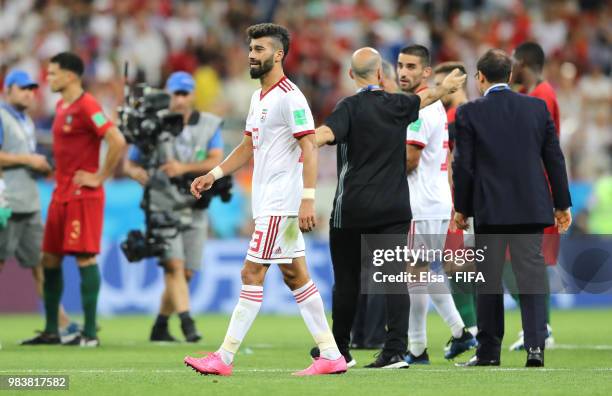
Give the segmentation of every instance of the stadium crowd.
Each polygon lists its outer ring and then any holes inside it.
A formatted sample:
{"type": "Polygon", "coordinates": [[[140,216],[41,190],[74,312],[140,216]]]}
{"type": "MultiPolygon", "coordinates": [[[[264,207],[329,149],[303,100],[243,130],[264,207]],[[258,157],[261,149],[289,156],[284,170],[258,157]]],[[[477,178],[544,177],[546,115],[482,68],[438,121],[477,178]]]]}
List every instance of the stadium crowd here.
{"type": "MultiPolygon", "coordinates": [[[[453,60],[463,61],[471,78],[477,58],[488,49],[495,47],[510,51],[524,40],[535,40],[542,46],[547,56],[546,78],[557,91],[561,117],[561,143],[574,181],[598,184],[612,177],[612,78],[612,10],[604,0],[551,0],[547,1],[457,0],[446,1],[346,0],[341,1],[243,0],[216,1],[212,0],[102,0],[80,1],[58,0],[0,0],[0,83],[11,68],[19,67],[31,73],[41,84],[37,92],[37,105],[32,114],[41,134],[41,143],[50,127],[57,98],[45,83],[46,61],[57,52],[72,50],[86,60],[85,81],[88,89],[111,116],[122,101],[123,92],[122,65],[126,60],[132,64],[130,81],[143,81],[159,88],[172,71],[183,70],[193,74],[196,82],[196,108],[219,114],[225,119],[224,132],[226,151],[235,146],[241,137],[250,98],[258,83],[249,77],[244,29],[254,23],[270,20],[287,26],[292,34],[292,46],[285,63],[285,71],[307,96],[317,123],[330,113],[338,99],[352,92],[348,77],[348,58],[354,49],[366,45],[378,48],[384,58],[394,63],[400,47],[417,42],[431,48],[434,63],[453,60]]],[[[321,151],[319,191],[329,191],[330,199],[318,200],[329,203],[335,187],[335,152],[327,149],[321,151]]],[[[237,175],[240,185],[248,192],[250,170],[237,175]]],[[[589,232],[591,221],[577,217],[577,225],[589,232]]],[[[468,81],[470,98],[478,96],[474,82],[468,81]]],[[[328,217],[328,208],[321,207],[319,216],[328,217]]]]}

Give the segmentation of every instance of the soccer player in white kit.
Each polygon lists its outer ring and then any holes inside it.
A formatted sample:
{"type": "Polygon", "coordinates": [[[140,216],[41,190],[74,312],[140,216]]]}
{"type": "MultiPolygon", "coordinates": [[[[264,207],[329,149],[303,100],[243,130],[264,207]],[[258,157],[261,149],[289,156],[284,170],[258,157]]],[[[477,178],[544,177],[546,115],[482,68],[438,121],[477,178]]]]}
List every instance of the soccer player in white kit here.
{"type": "Polygon", "coordinates": [[[287,285],[292,291],[307,327],[321,351],[321,355],[307,369],[294,373],[295,376],[342,373],[347,370],[346,362],[337,347],[325,315],[322,299],[307,270],[302,232],[311,231],[315,226],[314,198],[317,173],[317,153],[314,131],[314,122],[307,101],[297,86],[285,77],[282,63],[289,50],[289,33],[284,27],[269,22],[248,27],[250,72],[251,76],[260,80],[262,86],[252,96],[243,140],[223,162],[209,173],[194,180],[190,190],[197,198],[219,178],[232,173],[254,158],[252,205],[255,228],[241,273],[242,287],[239,300],[233,312],[224,341],[217,351],[202,358],[185,357],[184,362],[201,374],[231,375],[234,356],[258,313],[263,300],[263,283],[270,264],[278,264],[287,285]]]}
{"type": "MultiPolygon", "coordinates": [[[[408,241],[409,248],[434,249],[439,252],[444,250],[452,206],[452,198],[448,177],[449,157],[449,142],[446,112],[443,103],[439,100],[419,110],[419,119],[408,126],[406,139],[408,179],[413,218],[408,241]]],[[[409,350],[406,360],[409,364],[430,364],[427,352],[426,321],[429,293],[437,311],[451,330],[452,335],[444,358],[451,359],[476,345],[476,341],[472,334],[468,332],[455,305],[449,288],[445,283],[419,282],[411,282],[408,286],[411,301],[408,332],[409,350]]],[[[412,45],[402,49],[398,55],[397,70],[400,88],[405,92],[416,93],[427,88],[427,79],[431,75],[430,56],[427,48],[420,45],[412,45]]],[[[416,273],[429,271],[429,262],[424,262],[415,269],[416,273]]]]}

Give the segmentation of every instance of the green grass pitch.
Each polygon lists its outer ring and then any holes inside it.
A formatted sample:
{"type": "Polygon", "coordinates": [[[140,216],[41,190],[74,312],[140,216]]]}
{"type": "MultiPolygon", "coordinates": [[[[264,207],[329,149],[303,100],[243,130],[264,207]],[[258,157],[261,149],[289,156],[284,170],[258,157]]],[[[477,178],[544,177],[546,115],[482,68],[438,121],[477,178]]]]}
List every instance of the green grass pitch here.
{"type": "MultiPolygon", "coordinates": [[[[181,359],[187,354],[215,350],[222,340],[229,317],[224,315],[207,315],[196,318],[205,340],[199,344],[154,345],[146,342],[152,318],[141,316],[128,316],[102,319],[100,337],[103,346],[98,349],[85,349],[64,346],[22,347],[17,345],[19,340],[31,336],[34,329],[41,328],[42,320],[38,316],[0,315],[0,374],[61,374],[70,376],[70,391],[18,391],[16,395],[29,393],[61,395],[67,393],[91,396],[98,395],[331,395],[341,396],[364,395],[532,395],[610,395],[612,391],[612,313],[608,310],[554,311],[553,328],[558,348],[546,351],[546,367],[542,369],[524,369],[524,352],[508,352],[507,347],[515,338],[520,326],[520,316],[516,310],[506,313],[506,337],[501,368],[458,368],[443,359],[443,346],[449,335],[440,318],[433,313],[428,318],[430,366],[414,366],[404,370],[371,370],[360,368],[372,360],[373,351],[354,351],[359,366],[342,375],[302,378],[291,377],[291,372],[306,367],[309,363],[308,351],[313,344],[300,317],[259,315],[236,358],[234,375],[230,377],[201,376],[184,366],[181,359]]],[[[177,318],[172,318],[172,334],[180,335],[177,318]]],[[[472,354],[467,353],[458,360],[463,361],[472,354]]],[[[12,393],[0,390],[0,396],[12,393]]]]}

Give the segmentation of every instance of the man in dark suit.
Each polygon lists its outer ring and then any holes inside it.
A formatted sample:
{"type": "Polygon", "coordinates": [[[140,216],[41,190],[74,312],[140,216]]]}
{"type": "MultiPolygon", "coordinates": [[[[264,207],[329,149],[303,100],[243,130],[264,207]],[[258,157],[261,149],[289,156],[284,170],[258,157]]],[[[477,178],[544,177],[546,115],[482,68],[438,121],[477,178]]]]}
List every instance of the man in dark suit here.
{"type": "Polygon", "coordinates": [[[456,114],[456,149],[453,166],[453,176],[455,191],[455,222],[460,229],[467,229],[467,217],[474,216],[477,249],[483,249],[485,259],[477,263],[477,269],[486,279],[477,285],[478,348],[475,356],[464,365],[469,366],[500,365],[501,341],[504,334],[503,292],[501,279],[506,250],[510,250],[519,291],[521,313],[528,367],[540,367],[544,365],[544,342],[547,334],[545,296],[548,286],[544,261],[541,252],[542,232],[545,227],[556,224],[562,232],[571,225],[570,198],[564,157],[561,151],[554,124],[543,100],[512,92],[508,86],[512,65],[511,58],[502,50],[490,50],[477,61],[477,81],[483,97],[460,106],[456,114]],[[550,181],[549,189],[546,172],[550,181]]]}

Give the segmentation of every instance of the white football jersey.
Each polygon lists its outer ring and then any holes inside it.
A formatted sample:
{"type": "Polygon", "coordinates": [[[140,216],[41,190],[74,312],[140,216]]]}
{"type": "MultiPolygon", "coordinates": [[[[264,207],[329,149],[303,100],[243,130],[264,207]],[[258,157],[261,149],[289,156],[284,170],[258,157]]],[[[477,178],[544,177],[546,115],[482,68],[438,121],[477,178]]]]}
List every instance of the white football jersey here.
{"type": "Polygon", "coordinates": [[[441,101],[436,102],[420,110],[418,120],[410,124],[407,129],[406,143],[422,147],[420,161],[418,167],[408,175],[412,215],[414,220],[434,220],[449,219],[452,207],[452,198],[448,178],[448,168],[447,157],[449,150],[448,122],[445,109],[441,101]]]}
{"type": "Polygon", "coordinates": [[[252,184],[252,206],[253,218],[265,216],[297,216],[302,197],[303,183],[302,175],[303,171],[302,154],[297,138],[301,136],[314,133],[314,121],[308,104],[302,92],[288,78],[284,77],[266,92],[262,93],[261,89],[255,91],[251,99],[250,108],[246,123],[245,134],[252,136],[254,153],[254,168],[252,184]]]}

